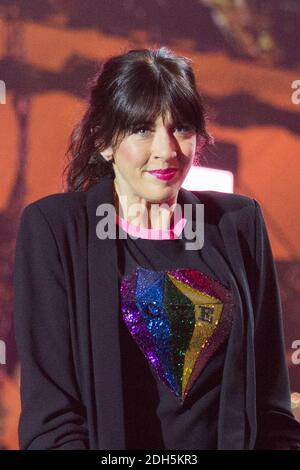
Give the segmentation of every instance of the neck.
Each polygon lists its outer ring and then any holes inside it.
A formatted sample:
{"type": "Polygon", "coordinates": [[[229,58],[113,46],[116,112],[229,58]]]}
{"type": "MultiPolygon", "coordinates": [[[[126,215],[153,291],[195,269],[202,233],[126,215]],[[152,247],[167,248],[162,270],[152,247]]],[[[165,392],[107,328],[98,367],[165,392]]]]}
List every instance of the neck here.
{"type": "MultiPolygon", "coordinates": [[[[130,210],[130,208],[138,202],[129,203],[129,198],[119,195],[114,184],[114,204],[117,215],[129,223],[139,228],[145,229],[166,230],[172,229],[174,225],[174,210],[176,206],[177,197],[175,200],[162,203],[154,203],[144,200],[139,201],[138,204],[138,210],[130,210]]],[[[133,209],[137,209],[134,206],[133,209]]]]}

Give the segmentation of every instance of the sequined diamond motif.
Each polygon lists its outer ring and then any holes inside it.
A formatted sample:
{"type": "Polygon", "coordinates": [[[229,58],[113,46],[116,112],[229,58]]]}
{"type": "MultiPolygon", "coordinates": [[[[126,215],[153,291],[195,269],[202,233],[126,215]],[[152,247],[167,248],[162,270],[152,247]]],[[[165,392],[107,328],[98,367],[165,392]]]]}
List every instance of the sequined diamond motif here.
{"type": "Polygon", "coordinates": [[[187,398],[192,386],[211,357],[229,334],[233,318],[233,311],[232,292],[219,282],[207,275],[195,269],[181,269],[166,271],[153,271],[138,266],[132,274],[123,278],[121,285],[121,310],[124,321],[129,331],[143,353],[159,377],[182,402],[187,398]]]}

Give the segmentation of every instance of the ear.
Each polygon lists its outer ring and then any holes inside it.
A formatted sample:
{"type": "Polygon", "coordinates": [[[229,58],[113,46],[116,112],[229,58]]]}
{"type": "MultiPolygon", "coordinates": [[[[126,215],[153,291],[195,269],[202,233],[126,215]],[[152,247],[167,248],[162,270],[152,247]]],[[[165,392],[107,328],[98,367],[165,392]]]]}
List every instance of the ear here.
{"type": "Polygon", "coordinates": [[[113,154],[113,150],[111,146],[108,147],[102,151],[100,152],[103,157],[108,161],[112,160],[113,154]]]}

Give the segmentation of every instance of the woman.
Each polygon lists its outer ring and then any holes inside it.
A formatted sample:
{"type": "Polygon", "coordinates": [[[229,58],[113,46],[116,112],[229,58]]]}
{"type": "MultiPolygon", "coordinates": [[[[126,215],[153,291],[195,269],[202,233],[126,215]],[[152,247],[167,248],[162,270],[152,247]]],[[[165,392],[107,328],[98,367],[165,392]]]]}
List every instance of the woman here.
{"type": "Polygon", "coordinates": [[[22,408],[19,431],[21,449],[257,449],[287,449],[298,446],[300,427],[291,412],[289,383],[284,350],[280,299],[274,262],[260,206],[256,200],[245,196],[206,191],[187,191],[180,186],[204,146],[213,140],[206,129],[207,118],[189,61],[163,47],[156,50],[133,50],[107,60],[91,84],[87,110],[71,135],[65,193],[50,195],[28,205],[23,211],[17,242],[14,277],[16,338],[21,362],[21,388],[22,408]]]}

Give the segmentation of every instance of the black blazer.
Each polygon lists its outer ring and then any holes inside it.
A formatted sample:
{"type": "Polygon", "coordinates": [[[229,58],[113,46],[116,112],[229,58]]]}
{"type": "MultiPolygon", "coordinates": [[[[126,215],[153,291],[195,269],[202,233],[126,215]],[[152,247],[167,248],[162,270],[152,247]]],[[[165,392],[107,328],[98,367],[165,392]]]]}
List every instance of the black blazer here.
{"type": "MultiPolygon", "coordinates": [[[[112,176],[107,176],[86,192],[61,193],[50,195],[28,205],[23,211],[17,239],[14,275],[14,316],[16,340],[21,363],[21,413],[19,425],[20,449],[125,449],[121,362],[119,339],[119,299],[117,277],[117,254],[116,241],[108,238],[101,241],[96,234],[96,226],[101,218],[95,214],[100,203],[113,203],[112,176]]],[[[218,420],[218,449],[245,449],[287,447],[300,441],[300,426],[293,417],[290,406],[290,392],[283,338],[281,306],[276,272],[269,241],[260,207],[256,200],[245,196],[208,191],[189,191],[180,188],[178,200],[183,203],[204,203],[205,219],[205,237],[203,254],[228,264],[232,272],[232,285],[239,299],[228,343],[223,377],[218,420]]],[[[194,215],[190,221],[194,225],[194,215]]]]}

